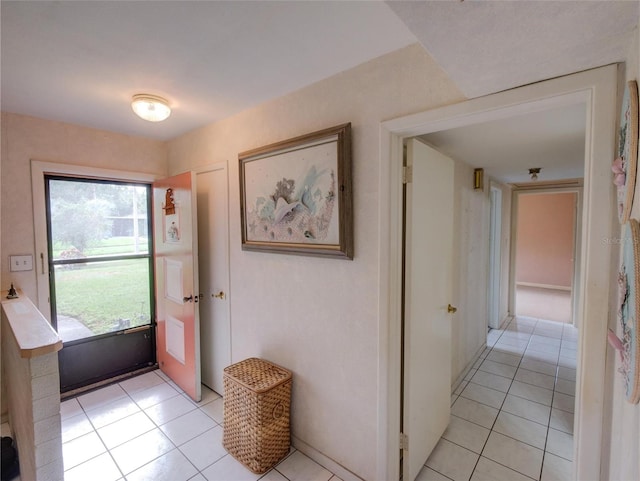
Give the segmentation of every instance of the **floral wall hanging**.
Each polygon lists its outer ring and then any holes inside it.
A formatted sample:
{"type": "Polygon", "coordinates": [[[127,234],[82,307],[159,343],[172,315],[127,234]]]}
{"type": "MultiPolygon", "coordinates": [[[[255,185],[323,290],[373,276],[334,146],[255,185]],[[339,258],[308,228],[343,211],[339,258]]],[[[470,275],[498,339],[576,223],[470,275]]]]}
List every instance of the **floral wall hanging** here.
{"type": "Polygon", "coordinates": [[[623,337],[618,337],[613,331],[609,331],[609,341],[612,346],[619,351],[620,359],[620,366],[618,370],[623,376],[626,392],[626,399],[630,402],[636,404],[640,401],[640,333],[638,329],[638,320],[640,316],[640,300],[638,296],[640,292],[640,224],[634,219],[630,219],[625,228],[625,233],[623,241],[622,260],[618,278],[619,295],[618,312],[619,331],[623,337]]]}
{"type": "Polygon", "coordinates": [[[623,224],[628,221],[632,207],[635,188],[638,152],[638,91],[637,82],[632,80],[627,83],[623,99],[618,136],[617,156],[613,163],[612,169],[614,173],[614,183],[617,188],[617,203],[619,220],[623,224]]]}
{"type": "Polygon", "coordinates": [[[259,148],[239,154],[241,227],[243,250],[353,259],[353,223],[351,167],[351,124],[348,123],[259,148]]]}

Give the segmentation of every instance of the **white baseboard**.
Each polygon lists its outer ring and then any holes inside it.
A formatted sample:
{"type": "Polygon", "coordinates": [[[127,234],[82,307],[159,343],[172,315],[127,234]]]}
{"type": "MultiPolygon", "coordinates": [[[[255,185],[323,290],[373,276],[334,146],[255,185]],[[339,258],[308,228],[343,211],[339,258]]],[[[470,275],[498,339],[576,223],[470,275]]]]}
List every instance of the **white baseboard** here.
{"type": "Polygon", "coordinates": [[[558,290],[571,292],[572,288],[570,286],[552,285],[548,284],[544,284],[525,282],[516,282],[516,286],[529,287],[539,288],[543,289],[558,290]]]}
{"type": "Polygon", "coordinates": [[[508,323],[508,322],[512,320],[513,318],[514,317],[509,314],[507,314],[501,322],[500,325],[499,329],[504,329],[504,328],[508,323]]]}
{"type": "Polygon", "coordinates": [[[364,480],[355,474],[325,455],[321,453],[303,441],[292,435],[292,445],[298,450],[339,477],[340,478],[345,481],[362,481],[364,480]]]}
{"type": "Polygon", "coordinates": [[[452,385],[451,393],[453,394],[455,391],[464,380],[466,376],[472,368],[475,363],[480,357],[483,352],[487,348],[486,341],[478,350],[474,355],[471,360],[463,370],[452,385]]]}
{"type": "MultiPolygon", "coordinates": [[[[471,360],[452,384],[451,394],[455,392],[455,391],[464,380],[466,376],[472,368],[475,363],[487,347],[486,340],[485,342],[478,350],[474,355],[471,360]]],[[[513,317],[508,313],[500,323],[499,329],[503,329],[513,317]]]]}

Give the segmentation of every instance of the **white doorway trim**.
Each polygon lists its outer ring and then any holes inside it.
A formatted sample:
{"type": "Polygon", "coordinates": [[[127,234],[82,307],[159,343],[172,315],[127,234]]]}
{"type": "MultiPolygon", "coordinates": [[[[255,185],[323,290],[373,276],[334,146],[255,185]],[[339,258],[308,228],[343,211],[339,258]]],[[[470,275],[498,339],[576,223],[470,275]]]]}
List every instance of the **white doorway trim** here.
{"type": "Polygon", "coordinates": [[[488,327],[494,329],[498,329],[502,321],[500,318],[500,301],[501,297],[502,265],[502,220],[502,190],[490,181],[490,224],[489,228],[490,236],[489,249],[490,247],[489,264],[489,272],[488,327]]]}
{"type": "Polygon", "coordinates": [[[379,348],[378,435],[377,477],[381,480],[399,480],[400,452],[400,417],[401,327],[400,323],[402,274],[401,266],[402,234],[402,141],[406,138],[457,127],[511,117],[522,114],[582,103],[586,105],[585,171],[582,222],[582,253],[579,289],[582,294],[578,314],[583,320],[578,347],[576,420],[574,434],[574,479],[589,479],[601,472],[601,464],[605,394],[605,377],[607,320],[610,314],[608,305],[612,267],[612,246],[601,241],[614,233],[614,192],[611,180],[610,165],[615,146],[617,66],[611,65],[388,121],[381,124],[379,204],[380,233],[379,348]]]}

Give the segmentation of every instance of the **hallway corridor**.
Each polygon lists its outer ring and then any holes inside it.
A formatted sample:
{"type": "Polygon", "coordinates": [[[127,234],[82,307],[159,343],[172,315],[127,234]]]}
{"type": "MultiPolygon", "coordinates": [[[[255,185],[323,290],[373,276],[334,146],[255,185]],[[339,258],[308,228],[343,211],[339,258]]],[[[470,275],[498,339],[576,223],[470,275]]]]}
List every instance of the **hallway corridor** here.
{"type": "Polygon", "coordinates": [[[448,427],[418,477],[417,481],[531,481],[562,481],[571,479],[573,448],[573,421],[576,367],[577,329],[571,325],[531,318],[519,317],[511,320],[504,330],[491,330],[487,337],[487,347],[452,396],[451,420],[448,427]]]}

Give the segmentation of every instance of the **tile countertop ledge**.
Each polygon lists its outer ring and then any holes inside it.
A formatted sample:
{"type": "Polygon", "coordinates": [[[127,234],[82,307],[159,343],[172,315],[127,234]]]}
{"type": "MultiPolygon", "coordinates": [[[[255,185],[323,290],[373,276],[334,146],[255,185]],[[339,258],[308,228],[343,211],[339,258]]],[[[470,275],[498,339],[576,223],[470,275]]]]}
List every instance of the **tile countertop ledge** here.
{"type": "Polygon", "coordinates": [[[27,296],[21,291],[17,290],[19,297],[15,299],[7,299],[8,291],[1,291],[1,303],[3,312],[11,328],[22,358],[32,358],[59,351],[63,344],[61,339],[46,319],[27,296]]]}

